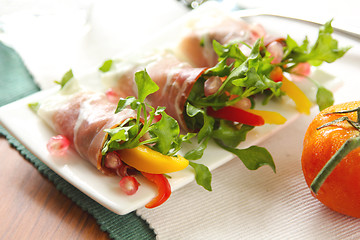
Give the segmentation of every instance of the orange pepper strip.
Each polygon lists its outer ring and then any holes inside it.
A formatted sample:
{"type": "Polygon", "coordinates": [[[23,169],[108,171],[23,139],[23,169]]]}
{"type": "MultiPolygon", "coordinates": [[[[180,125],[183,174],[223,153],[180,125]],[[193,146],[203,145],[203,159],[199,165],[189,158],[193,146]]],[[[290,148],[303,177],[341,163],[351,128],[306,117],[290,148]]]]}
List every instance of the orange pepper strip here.
{"type": "Polygon", "coordinates": [[[155,174],[160,174],[174,172],[179,171],[187,167],[189,163],[189,161],[183,157],[179,155],[177,157],[164,155],[147,147],[143,145],[138,146],[138,147],[130,149],[126,149],[118,150],[122,161],[140,171],[155,174]]]}
{"type": "Polygon", "coordinates": [[[300,113],[304,113],[308,115],[310,114],[310,109],[312,105],[311,101],[308,98],[301,90],[296,84],[289,80],[284,76],[283,77],[281,89],[284,92],[295,102],[297,109],[300,113]]]}
{"type": "Polygon", "coordinates": [[[247,111],[254,114],[261,116],[264,119],[265,123],[270,124],[279,124],[277,125],[283,124],[286,122],[286,118],[281,115],[280,113],[271,111],[257,110],[253,109],[249,109],[245,111],[247,111]]]}

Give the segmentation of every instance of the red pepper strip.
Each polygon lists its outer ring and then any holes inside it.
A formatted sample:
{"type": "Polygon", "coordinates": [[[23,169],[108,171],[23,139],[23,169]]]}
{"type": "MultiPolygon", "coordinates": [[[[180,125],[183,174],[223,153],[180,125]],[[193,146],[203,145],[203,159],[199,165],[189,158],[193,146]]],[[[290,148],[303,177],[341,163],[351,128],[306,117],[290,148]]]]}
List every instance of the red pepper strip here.
{"type": "Polygon", "coordinates": [[[146,208],[153,208],[158,206],[165,202],[170,196],[171,194],[171,187],[166,177],[162,174],[153,174],[149,173],[141,172],[143,176],[153,183],[155,183],[158,189],[158,195],[153,198],[150,202],[145,205],[146,208]]]}
{"type": "Polygon", "coordinates": [[[213,108],[209,107],[207,110],[207,114],[212,117],[217,118],[228,120],[233,122],[237,122],[248,125],[253,126],[260,126],[265,124],[264,118],[260,116],[249,112],[242,109],[230,106],[227,106],[215,111],[213,108]]]}

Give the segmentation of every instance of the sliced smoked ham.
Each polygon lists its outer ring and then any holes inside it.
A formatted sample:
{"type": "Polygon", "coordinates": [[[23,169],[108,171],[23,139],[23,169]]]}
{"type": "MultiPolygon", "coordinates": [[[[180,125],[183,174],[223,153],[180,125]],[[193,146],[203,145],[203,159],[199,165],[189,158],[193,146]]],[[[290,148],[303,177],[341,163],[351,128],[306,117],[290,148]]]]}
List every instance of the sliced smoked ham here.
{"type": "Polygon", "coordinates": [[[130,109],[125,109],[115,115],[116,104],[109,102],[104,94],[79,89],[76,82],[64,85],[66,86],[61,91],[41,101],[37,113],[57,134],[63,135],[70,140],[74,148],[80,156],[88,161],[104,173],[110,173],[102,165],[102,156],[101,151],[107,136],[105,129],[113,128],[130,118],[136,118],[136,112],[130,109]]]}
{"type": "Polygon", "coordinates": [[[238,42],[241,51],[246,55],[250,52],[250,48],[241,43],[245,43],[251,46],[256,42],[256,40],[263,37],[265,45],[273,41],[279,41],[280,38],[274,37],[266,33],[265,29],[261,25],[248,23],[239,18],[237,18],[224,14],[219,14],[215,15],[214,14],[191,21],[183,36],[179,42],[177,52],[179,56],[195,67],[214,67],[218,61],[218,57],[213,48],[213,39],[223,45],[233,42],[238,42]]]}

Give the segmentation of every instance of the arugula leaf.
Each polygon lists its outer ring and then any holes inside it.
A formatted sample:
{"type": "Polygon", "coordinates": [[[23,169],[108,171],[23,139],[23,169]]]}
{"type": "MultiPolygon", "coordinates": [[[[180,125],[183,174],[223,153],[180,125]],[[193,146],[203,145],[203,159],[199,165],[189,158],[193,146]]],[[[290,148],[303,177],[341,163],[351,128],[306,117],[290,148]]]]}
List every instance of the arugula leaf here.
{"type": "Polygon", "coordinates": [[[227,62],[227,58],[224,58],[226,59],[219,60],[217,64],[213,67],[205,71],[205,74],[217,76],[222,77],[228,76],[229,75],[231,71],[232,65],[228,65],[227,62]]]}
{"type": "Polygon", "coordinates": [[[211,135],[212,130],[214,125],[214,121],[215,121],[212,117],[208,116],[204,110],[200,108],[198,108],[192,105],[188,102],[186,108],[187,115],[190,117],[194,117],[199,114],[200,115],[202,115],[202,120],[203,118],[202,125],[202,126],[198,134],[198,142],[201,142],[206,136],[211,135]]]}
{"type": "Polygon", "coordinates": [[[40,106],[40,103],[39,102],[35,102],[33,103],[29,103],[28,106],[32,111],[36,113],[38,110],[40,106]]]}
{"type": "Polygon", "coordinates": [[[113,60],[109,59],[108,61],[107,59],[99,69],[100,71],[105,72],[106,72],[110,71],[111,68],[113,63],[113,60]]]}
{"type": "Polygon", "coordinates": [[[248,98],[264,91],[270,90],[272,93],[269,97],[279,97],[283,94],[281,90],[281,82],[275,82],[268,78],[268,76],[274,67],[271,63],[271,58],[269,54],[262,56],[262,52],[260,50],[263,46],[262,40],[258,39],[252,48],[249,57],[245,57],[243,53],[239,53],[238,45],[234,43],[223,46],[215,41],[213,43],[215,50],[219,56],[220,62],[214,67],[206,71],[202,77],[197,80],[192,89],[187,100],[191,104],[199,108],[211,107],[217,109],[227,106],[232,105],[243,98],[248,98]],[[212,77],[222,77],[227,75],[227,77],[216,93],[206,97],[204,94],[204,85],[207,78],[212,77]],[[230,99],[229,93],[238,97],[230,99]],[[225,63],[229,60],[232,60],[232,64],[228,65],[225,63]]]}
{"type": "Polygon", "coordinates": [[[205,165],[193,162],[190,161],[189,164],[195,171],[195,179],[198,185],[199,185],[203,186],[206,190],[211,191],[212,191],[211,183],[212,177],[212,175],[210,171],[206,165],[205,167],[205,165]]]}
{"type": "MultiPolygon", "coordinates": [[[[213,48],[215,52],[218,56],[220,61],[223,60],[229,59],[230,58],[235,59],[242,62],[246,60],[247,58],[241,51],[239,47],[239,43],[237,42],[233,42],[225,45],[221,45],[220,43],[215,40],[213,40],[213,48]]],[[[244,42],[239,42],[246,45],[248,45],[244,42]]]]}
{"type": "Polygon", "coordinates": [[[189,160],[196,160],[200,159],[203,155],[204,152],[207,147],[208,142],[210,138],[210,136],[206,138],[205,138],[197,147],[191,150],[184,155],[184,159],[185,158],[189,160]]]}
{"type": "MultiPolygon", "coordinates": [[[[120,112],[128,106],[133,104],[134,103],[138,103],[138,99],[134,98],[136,97],[130,96],[125,99],[121,98],[119,101],[116,109],[115,112],[116,113],[120,112]]],[[[133,109],[135,109],[134,107],[133,109]]]]}
{"type": "Polygon", "coordinates": [[[209,116],[208,116],[204,110],[196,107],[187,102],[186,109],[186,116],[185,120],[188,120],[188,124],[190,122],[191,125],[196,126],[200,126],[200,130],[199,130],[197,135],[198,137],[198,141],[199,145],[195,148],[185,154],[184,158],[191,160],[196,160],[202,157],[204,152],[207,147],[208,142],[212,134],[215,123],[215,119],[209,116]]]}
{"type": "MultiPolygon", "coordinates": [[[[250,54],[248,58],[237,68],[233,70],[229,76],[229,81],[234,85],[240,87],[245,88],[241,96],[244,97],[249,97],[255,95],[255,94],[264,92],[267,88],[271,90],[275,96],[281,96],[280,86],[281,88],[281,82],[277,83],[269,79],[267,76],[272,69],[271,64],[271,58],[266,55],[268,57],[263,57],[260,53],[260,47],[262,46],[261,39],[258,39],[254,45],[250,54]]],[[[232,85],[228,85],[227,88],[233,88],[232,85]]]]}
{"type": "Polygon", "coordinates": [[[290,63],[295,64],[290,66],[290,69],[300,62],[307,62],[314,66],[319,66],[324,62],[331,63],[340,58],[351,48],[349,47],[338,48],[338,41],[334,39],[331,35],[333,33],[333,29],[331,25],[332,21],[331,19],[321,27],[319,31],[318,37],[314,45],[310,49],[309,42],[307,38],[303,41],[303,44],[299,46],[293,39],[288,36],[286,40],[285,54],[283,58],[282,62],[286,63],[290,63]]]}
{"type": "Polygon", "coordinates": [[[73,78],[73,73],[71,68],[69,71],[64,74],[61,80],[62,81],[55,81],[55,83],[59,84],[61,87],[61,89],[65,86],[67,82],[73,78]]]}
{"type": "Polygon", "coordinates": [[[223,144],[219,141],[216,141],[217,144],[224,149],[236,155],[244,164],[249,170],[255,170],[264,165],[267,165],[271,167],[274,172],[276,172],[276,169],[275,164],[271,155],[265,148],[260,147],[256,146],[252,146],[246,149],[239,149],[230,147],[223,144]]]}
{"type": "Polygon", "coordinates": [[[146,71],[147,70],[143,71],[142,71],[135,73],[135,81],[137,85],[138,89],[138,97],[139,101],[143,102],[147,96],[159,90],[159,88],[156,84],[156,83],[152,81],[152,80],[146,71]]]}
{"type": "Polygon", "coordinates": [[[333,33],[333,29],[331,25],[332,19],[319,29],[319,36],[315,44],[312,48],[309,54],[309,60],[307,60],[314,63],[312,64],[316,66],[320,65],[323,61],[330,63],[343,56],[350,48],[351,47],[339,48],[338,47],[338,41],[332,38],[331,34],[333,33]]]}
{"type": "Polygon", "coordinates": [[[334,100],[333,93],[324,87],[320,86],[317,91],[316,97],[316,101],[319,107],[319,109],[320,111],[328,107],[333,105],[334,104],[334,100]]]}
{"type": "Polygon", "coordinates": [[[182,135],[182,134],[177,138],[174,139],[171,147],[172,147],[169,152],[168,155],[172,155],[171,156],[178,152],[181,148],[182,143],[191,143],[190,139],[196,136],[198,134],[194,133],[187,133],[186,135],[182,135]]]}
{"type": "Polygon", "coordinates": [[[307,37],[304,38],[302,45],[299,46],[297,42],[288,35],[286,41],[286,45],[283,50],[284,50],[283,63],[284,61],[295,57],[292,56],[302,55],[306,55],[308,51],[308,48],[309,42],[307,37]]]}
{"type": "Polygon", "coordinates": [[[110,138],[106,141],[102,150],[102,154],[104,155],[108,152],[121,149],[126,148],[126,145],[123,144],[121,147],[121,143],[128,141],[131,138],[133,138],[137,131],[137,126],[135,125],[124,127],[125,124],[120,125],[122,126],[112,129],[106,129],[105,132],[109,133],[110,138]]]}
{"type": "Polygon", "coordinates": [[[179,136],[180,130],[179,126],[176,120],[171,117],[164,112],[162,112],[162,116],[160,121],[153,125],[153,126],[149,132],[152,136],[156,136],[158,139],[162,139],[163,140],[158,142],[152,147],[156,149],[161,153],[166,155],[170,150],[172,148],[173,140],[179,136]]]}
{"type": "Polygon", "coordinates": [[[212,135],[213,139],[220,141],[225,145],[231,147],[236,147],[242,142],[246,140],[246,136],[248,132],[252,130],[254,126],[245,125],[241,125],[241,127],[234,125],[232,122],[224,120],[220,120],[220,124],[218,128],[219,129],[214,130],[212,135]]]}

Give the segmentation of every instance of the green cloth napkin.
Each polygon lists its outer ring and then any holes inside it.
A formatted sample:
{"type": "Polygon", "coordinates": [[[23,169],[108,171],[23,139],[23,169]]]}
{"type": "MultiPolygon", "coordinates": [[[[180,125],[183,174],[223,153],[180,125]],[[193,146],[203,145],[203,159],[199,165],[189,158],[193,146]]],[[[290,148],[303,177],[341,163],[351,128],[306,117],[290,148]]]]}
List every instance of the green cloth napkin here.
{"type": "MultiPolygon", "coordinates": [[[[144,220],[137,216],[135,212],[130,213],[122,216],[112,212],[96,202],[84,194],[59,176],[33,155],[13,137],[0,125],[0,136],[4,136],[10,143],[14,147],[44,175],[53,182],[57,189],[67,196],[84,210],[88,212],[95,217],[102,230],[108,232],[110,237],[114,239],[155,239],[155,233],[144,220]]],[[[19,56],[13,49],[6,46],[0,42],[0,106],[4,105],[33,93],[39,91],[39,87],[34,83],[33,78],[25,66],[22,60],[19,56]]]]}

